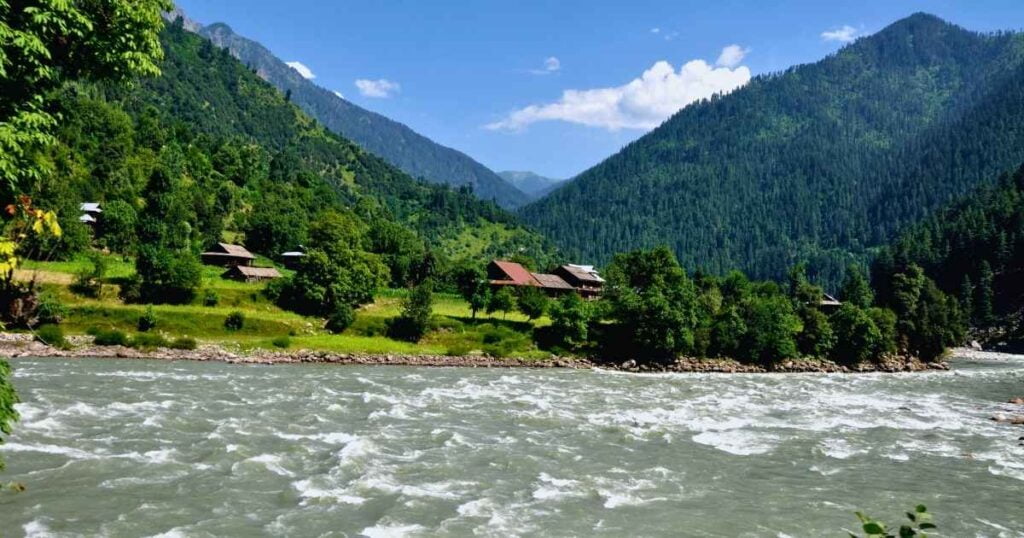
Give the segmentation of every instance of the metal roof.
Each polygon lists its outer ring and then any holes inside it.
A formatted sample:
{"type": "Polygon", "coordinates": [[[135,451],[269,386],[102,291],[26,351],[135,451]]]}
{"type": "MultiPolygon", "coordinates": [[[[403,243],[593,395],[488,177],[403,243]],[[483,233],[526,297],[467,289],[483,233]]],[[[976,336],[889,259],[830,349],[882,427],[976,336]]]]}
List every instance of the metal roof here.
{"type": "Polygon", "coordinates": [[[558,289],[573,290],[575,288],[569,284],[559,276],[552,274],[533,273],[532,276],[540,283],[541,287],[551,289],[558,289]]]}
{"type": "Polygon", "coordinates": [[[495,260],[492,263],[496,265],[505,275],[509,277],[509,281],[517,285],[540,285],[529,271],[519,263],[495,260]]]}
{"type": "Polygon", "coordinates": [[[570,264],[562,266],[562,269],[581,281],[586,281],[598,283],[603,283],[604,281],[593,268],[593,266],[583,266],[570,264]]]}
{"type": "Polygon", "coordinates": [[[227,271],[228,273],[236,271],[247,277],[262,278],[279,278],[282,276],[278,270],[274,268],[243,266],[234,266],[227,271]]]}
{"type": "Polygon", "coordinates": [[[242,246],[224,243],[217,243],[213,250],[201,254],[204,256],[227,256],[240,258],[255,259],[255,256],[242,246]],[[220,251],[215,250],[219,247],[220,251]]]}
{"type": "Polygon", "coordinates": [[[99,203],[93,202],[85,202],[80,204],[80,211],[91,213],[98,213],[102,212],[102,210],[99,203]]]}

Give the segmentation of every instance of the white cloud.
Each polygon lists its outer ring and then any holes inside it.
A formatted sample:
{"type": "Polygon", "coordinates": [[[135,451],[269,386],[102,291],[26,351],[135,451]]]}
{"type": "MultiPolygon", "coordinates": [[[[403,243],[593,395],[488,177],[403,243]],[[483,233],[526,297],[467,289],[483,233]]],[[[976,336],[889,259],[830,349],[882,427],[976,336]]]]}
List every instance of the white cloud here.
{"type": "Polygon", "coordinates": [[[650,31],[653,34],[659,34],[661,31],[661,29],[657,27],[653,27],[655,28],[651,28],[650,31]]]}
{"type": "Polygon", "coordinates": [[[740,64],[745,57],[750,52],[750,48],[744,48],[737,44],[732,44],[723,48],[716,62],[716,66],[732,68],[740,64]]]}
{"type": "Polygon", "coordinates": [[[847,43],[854,41],[860,32],[857,29],[849,25],[843,25],[845,26],[822,32],[821,35],[822,40],[827,41],[833,41],[847,43]]]}
{"type": "Polygon", "coordinates": [[[344,99],[344,95],[341,92],[337,91],[333,91],[333,94],[339,98],[344,99]]]}
{"type": "Polygon", "coordinates": [[[559,71],[561,67],[560,61],[557,57],[551,56],[544,60],[543,68],[530,70],[530,73],[536,75],[547,75],[559,71]]]}
{"type": "Polygon", "coordinates": [[[368,79],[359,79],[355,81],[355,85],[363,96],[373,98],[388,98],[401,91],[401,88],[398,83],[385,79],[370,80],[368,79]]]}
{"type": "Polygon", "coordinates": [[[701,60],[693,60],[680,67],[678,71],[666,61],[659,61],[637,78],[623,86],[582,90],[565,90],[558,101],[546,104],[532,105],[512,112],[502,120],[486,125],[486,129],[519,131],[534,123],[544,121],[562,121],[613,130],[624,129],[651,129],[685,106],[718,93],[729,92],[747,83],[751,77],[751,71],[743,65],[735,68],[721,67],[716,68],[701,60]]]}
{"type": "Polygon", "coordinates": [[[298,61],[292,61],[290,62],[286,62],[287,65],[298,72],[303,78],[308,79],[312,79],[316,78],[316,76],[309,67],[298,61]]]}

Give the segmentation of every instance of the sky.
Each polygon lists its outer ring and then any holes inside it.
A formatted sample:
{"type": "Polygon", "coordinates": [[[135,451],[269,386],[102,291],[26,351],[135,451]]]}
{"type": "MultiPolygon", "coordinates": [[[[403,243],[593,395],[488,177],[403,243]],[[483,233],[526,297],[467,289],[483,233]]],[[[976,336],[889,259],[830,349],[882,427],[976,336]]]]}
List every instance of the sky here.
{"type": "Polygon", "coordinates": [[[693,100],[738,88],[754,76],[821,59],[860,36],[868,35],[913,12],[925,11],[975,31],[1024,29],[1024,0],[744,0],[551,0],[371,0],[176,0],[190,17],[204,24],[225,22],[240,34],[260,42],[309,79],[359,105],[403,123],[439,143],[462,151],[494,170],[527,170],[558,179],[572,177],[615,153],[693,100]]]}

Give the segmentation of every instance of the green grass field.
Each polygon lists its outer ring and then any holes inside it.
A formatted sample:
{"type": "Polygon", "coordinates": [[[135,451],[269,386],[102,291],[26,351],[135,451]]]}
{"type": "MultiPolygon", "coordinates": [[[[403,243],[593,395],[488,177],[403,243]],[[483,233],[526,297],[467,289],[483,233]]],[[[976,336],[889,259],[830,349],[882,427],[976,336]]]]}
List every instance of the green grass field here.
{"type": "MultiPolygon", "coordinates": [[[[462,354],[478,352],[532,358],[547,357],[547,353],[536,349],[529,335],[533,327],[550,324],[546,318],[529,322],[520,312],[489,315],[480,311],[474,320],[468,304],[457,295],[440,293],[435,294],[432,329],[419,343],[399,341],[386,337],[387,320],[399,314],[405,290],[382,290],[374,303],[360,309],[352,326],[342,334],[334,335],[322,330],[323,321],[282,310],[268,300],[262,293],[265,284],[252,284],[220,278],[223,268],[204,265],[202,286],[191,305],[154,305],[153,310],[157,320],[156,330],[170,338],[191,337],[203,342],[244,349],[262,348],[274,350],[273,339],[289,335],[290,348],[355,353],[426,354],[462,354]],[[237,311],[246,316],[242,330],[228,331],[223,325],[228,315],[237,311]],[[203,302],[209,291],[218,297],[217,306],[205,306],[203,302]]],[[[107,255],[108,270],[100,297],[90,298],[75,294],[69,286],[77,273],[91,269],[87,256],[59,262],[32,262],[25,264],[18,278],[37,278],[44,292],[58,298],[69,310],[62,324],[67,334],[82,334],[95,329],[114,329],[129,333],[136,331],[138,319],[146,310],[146,305],[124,304],[118,297],[118,282],[134,273],[133,262],[118,255],[107,255]]],[[[271,265],[267,259],[258,265],[271,265]]]]}

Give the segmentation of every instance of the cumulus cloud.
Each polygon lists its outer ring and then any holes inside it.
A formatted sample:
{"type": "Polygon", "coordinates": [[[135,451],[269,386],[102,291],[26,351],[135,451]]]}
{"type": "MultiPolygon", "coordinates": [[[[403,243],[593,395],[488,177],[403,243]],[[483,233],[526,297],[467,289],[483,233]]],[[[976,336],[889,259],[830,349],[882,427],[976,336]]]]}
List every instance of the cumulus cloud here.
{"type": "Polygon", "coordinates": [[[752,72],[746,67],[713,67],[703,60],[693,60],[676,69],[666,61],[657,62],[639,77],[622,86],[582,90],[566,89],[559,100],[552,103],[532,105],[512,112],[500,121],[485,125],[485,129],[519,131],[534,123],[545,121],[562,121],[612,130],[625,129],[651,129],[685,106],[718,93],[729,92],[749,82],[752,72]]]}
{"type": "Polygon", "coordinates": [[[315,75],[309,67],[298,61],[292,61],[290,62],[286,62],[287,65],[298,72],[303,78],[308,79],[313,79],[317,77],[315,75]]]}
{"type": "Polygon", "coordinates": [[[543,68],[530,70],[530,73],[536,75],[547,75],[559,71],[561,67],[560,60],[556,57],[552,56],[545,59],[543,64],[543,68]]]}
{"type": "Polygon", "coordinates": [[[848,43],[854,41],[860,32],[855,28],[849,25],[844,25],[844,26],[825,31],[821,33],[821,39],[827,42],[831,41],[844,43],[848,43]]]}
{"type": "Polygon", "coordinates": [[[744,48],[736,44],[732,44],[723,48],[716,62],[716,66],[732,68],[738,66],[750,51],[750,48],[744,48]]]}
{"type": "Polygon", "coordinates": [[[661,29],[657,27],[653,27],[655,28],[651,28],[650,31],[653,34],[659,34],[661,31],[661,29]]]}
{"type": "Polygon", "coordinates": [[[361,95],[372,98],[388,98],[401,91],[400,85],[396,82],[385,79],[370,80],[368,79],[359,79],[355,81],[355,85],[358,89],[361,95]]]}

